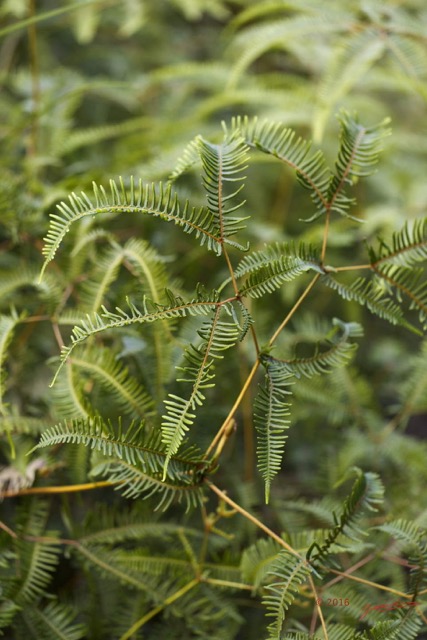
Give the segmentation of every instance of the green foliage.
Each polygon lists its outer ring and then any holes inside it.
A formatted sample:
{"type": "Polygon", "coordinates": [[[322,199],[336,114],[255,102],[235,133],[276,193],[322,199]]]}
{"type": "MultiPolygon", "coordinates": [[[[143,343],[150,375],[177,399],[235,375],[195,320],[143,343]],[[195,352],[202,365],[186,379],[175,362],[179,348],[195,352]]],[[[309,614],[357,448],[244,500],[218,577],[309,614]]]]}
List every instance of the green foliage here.
{"type": "Polygon", "coordinates": [[[0,8],[0,132],[2,143],[0,190],[0,457],[0,636],[18,638],[116,639],[151,638],[340,640],[425,638],[427,545],[425,424],[427,387],[426,189],[425,185],[426,15],[423,1],[328,0],[291,2],[251,0],[84,1],[53,8],[49,2],[5,1],[0,8]]]}

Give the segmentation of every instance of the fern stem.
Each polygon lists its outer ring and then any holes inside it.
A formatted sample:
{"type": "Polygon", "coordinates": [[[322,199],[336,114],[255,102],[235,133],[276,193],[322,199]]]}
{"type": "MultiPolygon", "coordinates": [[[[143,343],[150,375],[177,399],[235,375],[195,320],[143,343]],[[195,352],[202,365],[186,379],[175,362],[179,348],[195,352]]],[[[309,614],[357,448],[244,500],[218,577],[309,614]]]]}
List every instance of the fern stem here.
{"type": "Polygon", "coordinates": [[[412,596],[405,593],[383,585],[349,574],[345,572],[341,572],[330,568],[325,569],[325,570],[348,579],[368,585],[378,589],[383,590],[398,596],[408,598],[412,598],[412,596]]]}
{"type": "Polygon", "coordinates": [[[238,504],[228,497],[226,493],[222,491],[215,485],[205,478],[205,482],[209,487],[209,488],[234,509],[262,530],[292,554],[300,559],[304,558],[279,536],[265,525],[258,519],[238,504]]]}
{"type": "Polygon", "coordinates": [[[324,231],[322,247],[320,260],[321,262],[322,267],[323,265],[326,253],[328,237],[330,222],[331,213],[330,209],[328,209],[326,215],[324,231]]]}
{"type": "Polygon", "coordinates": [[[201,579],[201,583],[202,582],[213,585],[222,586],[234,589],[247,590],[253,592],[253,586],[235,582],[224,580],[206,577],[201,579]]]}
{"type": "Polygon", "coordinates": [[[309,284],[304,291],[283,321],[274,333],[269,342],[269,346],[271,346],[277,338],[278,336],[294,314],[305,298],[314,286],[320,277],[320,274],[316,274],[316,275],[309,284]]]}
{"type": "Polygon", "coordinates": [[[127,632],[121,636],[119,640],[129,640],[135,632],[143,626],[147,622],[159,613],[167,606],[168,606],[180,598],[200,583],[198,579],[194,579],[166,599],[161,605],[159,605],[146,614],[136,622],[132,626],[127,632]]]}
{"type": "Polygon", "coordinates": [[[103,487],[120,484],[120,482],[102,481],[89,483],[72,485],[40,487],[33,487],[24,489],[14,492],[6,492],[2,494],[2,498],[12,497],[24,495],[45,494],[58,494],[83,491],[91,490],[103,487]]]}
{"type": "Polygon", "coordinates": [[[230,411],[219,430],[206,451],[203,458],[204,459],[208,458],[210,453],[213,449],[220,441],[222,436],[227,429],[248,388],[252,380],[255,375],[261,361],[257,360],[254,364],[233,406],[230,411]]]}
{"type": "Polygon", "coordinates": [[[354,265],[338,267],[334,268],[334,272],[349,271],[367,269],[372,269],[373,264],[362,264],[360,265],[354,265]]]}
{"type": "Polygon", "coordinates": [[[315,601],[316,608],[314,609],[314,613],[312,621],[312,627],[309,632],[314,635],[317,616],[319,616],[324,636],[324,640],[328,640],[329,636],[327,631],[326,624],[324,619],[323,614],[319,600],[317,591],[313,580],[311,576],[308,577],[312,591],[315,601]]]}

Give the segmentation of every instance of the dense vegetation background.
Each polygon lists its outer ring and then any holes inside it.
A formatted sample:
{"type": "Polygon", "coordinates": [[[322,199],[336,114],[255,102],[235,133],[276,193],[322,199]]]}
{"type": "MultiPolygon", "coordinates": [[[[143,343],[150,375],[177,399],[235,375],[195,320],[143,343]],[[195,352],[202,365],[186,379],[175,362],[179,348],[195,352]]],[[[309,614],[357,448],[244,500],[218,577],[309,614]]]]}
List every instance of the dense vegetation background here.
{"type": "MultiPolygon", "coordinates": [[[[50,387],[62,346],[70,343],[71,329],[89,313],[123,306],[128,295],[137,306],[147,291],[156,302],[166,304],[164,286],[189,301],[200,281],[209,291],[229,276],[226,265],[179,228],[145,216],[109,213],[84,219],[74,225],[40,282],[43,241],[57,204],[74,192],[92,194],[92,182],[107,186],[110,179],[165,181],[176,170],[179,195],[197,207],[205,204],[200,164],[190,143],[197,135],[217,144],[224,138],[220,122],[247,115],[282,123],[323,150],[328,165],[334,166],[340,143],[339,112],[344,109],[369,128],[390,117],[392,134],[383,138],[377,173],[352,185],[357,202],[348,215],[333,217],[326,261],[336,267],[369,263],[368,246],[387,252],[395,232],[426,217],[427,91],[427,10],[423,1],[316,0],[268,1],[242,0],[92,1],[4,0],[0,8],[0,313],[0,422],[1,436],[0,627],[9,638],[266,638],[265,589],[279,546],[243,514],[229,514],[231,507],[206,488],[206,502],[176,501],[173,489],[169,509],[161,513],[155,482],[134,500],[113,490],[101,453],[79,443],[33,450],[42,433],[58,424],[101,416],[116,425],[161,413],[166,392],[177,391],[175,366],[182,366],[183,348],[197,336],[198,318],[171,326],[131,327],[95,338],[62,369],[54,386],[50,387]]],[[[364,514],[357,526],[371,537],[331,550],[337,556],[316,585],[325,604],[322,625],[309,588],[295,589],[291,612],[269,638],[425,638],[426,628],[426,479],[427,348],[422,336],[427,308],[425,281],[426,224],[406,241],[417,254],[419,306],[402,299],[406,318],[416,330],[390,323],[330,288],[308,297],[278,340],[278,350],[303,360],[324,347],[334,317],[362,324],[365,335],[348,365],[311,378],[302,374],[295,389],[285,456],[266,506],[252,415],[259,375],[240,405],[213,482],[295,549],[303,551],[335,527],[337,515],[348,512],[353,480],[361,472],[384,483],[385,499],[378,511],[364,514]],[[412,593],[416,572],[418,610],[372,611],[360,622],[363,607],[390,603],[412,593]]],[[[256,150],[246,171],[244,215],[251,215],[244,238],[254,252],[274,242],[322,246],[324,221],[303,222],[314,214],[309,195],[290,167],[256,150]]],[[[255,345],[246,339],[233,358],[224,358],[190,441],[205,451],[229,412],[256,359],[255,345]]],[[[306,275],[249,304],[261,349],[309,284],[306,275]]],[[[235,265],[245,255],[229,251],[235,265]]]]}

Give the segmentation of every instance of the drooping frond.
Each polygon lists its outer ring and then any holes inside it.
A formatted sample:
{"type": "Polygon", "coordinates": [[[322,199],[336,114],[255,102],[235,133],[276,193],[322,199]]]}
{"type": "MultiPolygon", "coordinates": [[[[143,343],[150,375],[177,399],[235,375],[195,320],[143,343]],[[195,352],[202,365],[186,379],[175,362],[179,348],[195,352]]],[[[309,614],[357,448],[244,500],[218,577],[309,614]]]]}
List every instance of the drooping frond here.
{"type": "Polygon", "coordinates": [[[169,181],[172,182],[176,181],[180,176],[190,170],[195,164],[200,162],[200,157],[199,148],[201,137],[198,135],[186,146],[182,154],[177,161],[174,169],[169,176],[169,181]]]}
{"type": "Polygon", "coordinates": [[[378,269],[384,263],[397,265],[403,267],[411,267],[416,263],[425,261],[427,258],[427,218],[420,218],[411,222],[407,222],[400,231],[393,234],[391,245],[387,244],[381,237],[378,249],[370,248],[371,263],[378,269]]]}
{"type": "Polygon", "coordinates": [[[206,245],[220,255],[221,245],[217,220],[211,211],[204,207],[198,209],[190,206],[187,200],[184,205],[180,204],[177,194],[172,190],[171,186],[165,187],[161,184],[143,185],[141,179],[136,186],[132,179],[128,191],[121,179],[118,184],[114,181],[110,181],[110,193],[106,191],[103,186],[94,185],[94,195],[92,201],[83,191],[80,196],[73,193],[69,197],[69,203],[63,202],[57,206],[61,215],[52,214],[50,227],[46,236],[43,252],[45,259],[41,274],[42,277],[47,265],[54,257],[64,237],[74,223],[84,217],[97,215],[109,212],[118,213],[129,213],[148,214],[173,223],[183,228],[186,233],[193,234],[199,239],[202,245],[206,245]]]}
{"type": "Polygon", "coordinates": [[[82,357],[73,357],[72,362],[73,366],[84,371],[86,371],[108,391],[122,412],[134,418],[147,416],[153,413],[153,400],[137,379],[131,376],[126,368],[114,355],[109,349],[104,349],[98,348],[88,350],[82,357]]]}
{"type": "Polygon", "coordinates": [[[408,550],[410,554],[409,560],[411,567],[410,573],[409,590],[415,600],[420,591],[427,583],[427,532],[410,521],[399,519],[379,526],[376,528],[387,533],[392,536],[403,550],[408,550]]]}
{"type": "Polygon", "coordinates": [[[203,169],[203,184],[206,194],[209,210],[213,214],[218,230],[218,234],[221,244],[227,238],[244,228],[243,222],[246,218],[232,216],[232,214],[243,206],[244,202],[236,198],[244,187],[243,183],[235,189],[235,183],[241,183],[244,178],[242,173],[247,167],[248,149],[240,134],[237,132],[225,138],[222,144],[218,145],[210,143],[199,137],[198,146],[203,169]],[[232,189],[230,193],[227,188],[230,183],[232,189]]]}
{"type": "Polygon", "coordinates": [[[217,307],[212,318],[206,322],[198,332],[203,342],[198,346],[191,345],[185,352],[185,365],[179,368],[185,376],[178,380],[192,385],[190,395],[186,398],[173,394],[168,394],[168,398],[164,402],[167,412],[163,417],[162,428],[162,438],[168,452],[168,457],[165,463],[165,471],[170,457],[177,452],[180,445],[196,416],[197,407],[201,406],[205,399],[204,390],[214,386],[214,361],[223,358],[223,352],[236,344],[240,337],[242,330],[235,317],[230,320],[221,320],[224,310],[230,317],[232,307],[228,303],[217,307]]]}
{"type": "Polygon", "coordinates": [[[367,307],[370,311],[381,318],[385,319],[392,324],[408,325],[404,317],[403,312],[399,304],[394,301],[378,280],[369,280],[364,277],[360,277],[350,284],[340,282],[330,274],[321,277],[321,282],[335,291],[345,300],[355,300],[360,304],[367,307]]]}
{"type": "Polygon", "coordinates": [[[203,466],[198,452],[194,450],[185,451],[179,456],[169,456],[158,432],[146,433],[143,424],[132,424],[126,431],[119,422],[116,427],[97,418],[83,420],[76,420],[57,425],[44,431],[35,449],[62,443],[84,444],[99,452],[109,460],[102,460],[93,473],[105,475],[112,483],[119,484],[125,495],[135,497],[143,493],[149,495],[160,493],[161,497],[160,507],[167,508],[174,497],[186,499],[187,505],[197,503],[201,498],[200,473],[203,466]],[[161,474],[165,472],[165,459],[169,460],[165,481],[161,481],[161,474]]]}
{"type": "Polygon", "coordinates": [[[109,289],[116,279],[124,258],[122,247],[116,243],[109,247],[97,258],[96,270],[83,284],[81,294],[82,308],[89,312],[97,312],[103,303],[105,305],[105,299],[109,289]]]}
{"type": "Polygon", "coordinates": [[[356,29],[353,35],[346,33],[342,40],[338,41],[336,49],[330,57],[330,64],[319,85],[318,100],[318,106],[314,115],[314,137],[317,142],[321,141],[326,123],[335,106],[368,71],[383,54],[386,46],[386,39],[374,28],[356,29]]]}
{"type": "Polygon", "coordinates": [[[405,423],[409,416],[413,414],[421,413],[427,409],[427,340],[424,340],[420,346],[419,351],[413,362],[409,374],[403,382],[399,390],[399,414],[400,422],[405,423]]]}
{"type": "Polygon", "coordinates": [[[331,171],[326,167],[323,153],[319,150],[313,153],[311,151],[311,143],[300,138],[296,138],[295,132],[279,123],[264,121],[260,123],[257,118],[252,119],[239,117],[232,119],[231,130],[239,132],[247,144],[279,159],[295,171],[297,178],[301,185],[310,191],[310,196],[320,214],[326,211],[328,204],[328,187],[331,177],[331,171]]]}
{"type": "Polygon", "coordinates": [[[81,321],[81,325],[73,328],[70,346],[62,348],[61,363],[53,382],[64,364],[76,346],[82,343],[90,337],[104,331],[138,324],[151,323],[160,320],[189,316],[207,315],[218,306],[218,293],[209,294],[199,288],[196,296],[193,300],[186,302],[179,296],[175,296],[169,289],[164,292],[170,304],[156,304],[145,296],[142,302],[142,309],[141,311],[128,299],[128,312],[116,307],[115,312],[109,311],[103,306],[101,314],[95,313],[91,315],[87,314],[86,319],[81,321]]]}
{"type": "Polygon", "coordinates": [[[409,303],[409,309],[414,310],[418,312],[419,321],[423,328],[427,330],[427,283],[425,270],[423,268],[403,267],[392,264],[382,264],[380,269],[375,269],[375,273],[396,291],[396,297],[400,302],[405,296],[409,303]]]}
{"type": "Polygon", "coordinates": [[[383,138],[391,132],[387,127],[390,119],[386,119],[377,125],[369,127],[362,126],[356,118],[342,110],[339,118],[341,127],[340,146],[335,166],[335,171],[330,181],[328,189],[328,201],[330,210],[347,217],[349,207],[354,203],[354,199],[347,196],[344,191],[345,185],[353,185],[362,177],[369,176],[374,172],[382,146],[383,138]]]}
{"type": "Polygon", "coordinates": [[[4,365],[7,355],[7,350],[14,334],[14,331],[20,319],[17,313],[13,309],[10,316],[0,315],[0,414],[5,414],[6,409],[3,403],[3,399],[5,391],[6,373],[5,375],[4,365]]]}
{"type": "Polygon", "coordinates": [[[286,614],[301,586],[307,579],[310,573],[309,567],[304,559],[299,558],[285,550],[281,550],[267,575],[273,582],[266,585],[265,589],[267,593],[263,599],[263,604],[268,608],[267,617],[274,617],[274,621],[268,626],[269,636],[269,640],[280,640],[282,637],[282,629],[286,614]]]}
{"type": "Polygon", "coordinates": [[[341,534],[353,540],[358,541],[365,532],[356,526],[357,521],[368,512],[376,511],[377,505],[381,504],[383,498],[384,488],[377,474],[373,473],[364,473],[359,468],[354,468],[357,478],[353,485],[351,493],[344,502],[341,514],[338,516],[334,513],[335,526],[329,532],[325,541],[321,546],[314,542],[307,553],[307,560],[315,563],[319,561],[326,562],[331,551],[332,546],[341,534]],[[316,550],[315,554],[312,553],[316,550]]]}
{"type": "MultiPolygon", "coordinates": [[[[327,6],[323,5],[321,14],[313,15],[311,10],[308,15],[294,15],[288,17],[264,21],[250,25],[236,37],[231,50],[232,57],[234,64],[230,79],[230,85],[234,86],[240,77],[253,61],[271,49],[292,49],[292,41],[301,42],[306,38],[310,38],[321,33],[326,34],[342,31],[343,17],[338,6],[334,3],[334,10],[329,12],[327,6]]],[[[272,3],[264,3],[267,7],[272,3]]],[[[297,8],[292,6],[293,11],[297,8]]]]}
{"type": "Polygon", "coordinates": [[[328,348],[321,352],[318,347],[315,354],[311,357],[288,360],[277,359],[266,355],[266,359],[270,362],[280,363],[283,368],[296,376],[302,375],[308,377],[324,373],[328,373],[334,369],[345,366],[352,357],[357,346],[355,342],[349,342],[349,338],[355,338],[363,336],[363,330],[360,324],[354,322],[346,323],[334,317],[333,322],[334,327],[325,338],[328,344],[328,348]]]}
{"type": "Polygon", "coordinates": [[[20,269],[15,269],[12,273],[8,271],[4,271],[0,272],[0,300],[9,304],[9,297],[14,296],[14,305],[19,299],[19,289],[29,287],[34,288],[42,300],[46,302],[52,307],[57,304],[60,299],[62,292],[59,284],[54,276],[49,273],[42,283],[39,280],[39,273],[37,268],[24,266],[20,269]]]}
{"type": "Polygon", "coordinates": [[[20,573],[20,578],[13,592],[13,599],[20,605],[33,602],[45,593],[52,579],[53,574],[58,564],[61,550],[60,545],[49,541],[25,540],[25,535],[42,538],[46,534],[45,529],[48,515],[47,504],[36,501],[31,506],[22,525],[21,533],[22,537],[15,541],[16,552],[19,559],[20,573]]]}
{"type": "Polygon", "coordinates": [[[86,418],[91,412],[90,406],[84,393],[82,381],[77,374],[72,362],[68,362],[57,374],[54,379],[56,383],[53,388],[51,394],[54,412],[58,418],[65,419],[86,418]]]}
{"type": "Polygon", "coordinates": [[[271,482],[280,470],[284,451],[285,442],[287,437],[286,432],[290,424],[289,417],[289,397],[291,393],[290,387],[293,383],[294,376],[287,367],[274,360],[266,359],[262,361],[265,368],[265,375],[263,384],[260,388],[254,402],[254,420],[258,438],[257,450],[258,468],[265,482],[265,499],[267,504],[269,500],[271,482]]]}
{"type": "Polygon", "coordinates": [[[252,585],[256,592],[263,583],[268,573],[280,550],[280,547],[276,541],[271,538],[260,538],[243,552],[240,567],[243,581],[252,585]]]}
{"type": "Polygon", "coordinates": [[[234,274],[236,278],[247,276],[239,290],[242,296],[248,295],[249,297],[258,298],[281,287],[284,282],[289,282],[308,270],[313,270],[323,274],[322,269],[318,262],[316,252],[309,247],[307,248],[303,245],[296,247],[287,243],[276,243],[275,245],[267,246],[264,250],[258,251],[244,257],[237,267],[234,274]]]}
{"type": "Polygon", "coordinates": [[[87,636],[87,631],[84,625],[76,622],[76,612],[69,607],[59,602],[52,601],[42,608],[39,604],[35,606],[26,606],[21,614],[28,626],[36,636],[45,640],[79,640],[87,636]]]}

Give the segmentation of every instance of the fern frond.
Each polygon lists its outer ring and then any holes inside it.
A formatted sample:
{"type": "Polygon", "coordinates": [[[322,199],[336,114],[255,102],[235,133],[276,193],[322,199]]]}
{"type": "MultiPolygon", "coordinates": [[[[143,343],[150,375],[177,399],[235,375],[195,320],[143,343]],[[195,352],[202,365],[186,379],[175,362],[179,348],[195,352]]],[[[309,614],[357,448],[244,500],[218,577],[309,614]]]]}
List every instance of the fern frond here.
{"type": "Polygon", "coordinates": [[[218,234],[221,244],[227,238],[244,228],[243,221],[248,218],[236,217],[230,215],[242,207],[245,201],[238,200],[236,204],[235,199],[243,188],[243,184],[229,194],[226,190],[226,186],[230,183],[234,184],[243,180],[242,172],[247,168],[248,148],[239,133],[234,133],[230,136],[225,138],[222,144],[218,145],[207,142],[201,136],[198,141],[199,152],[203,168],[203,184],[206,194],[209,210],[213,214],[218,230],[218,234]]]}
{"type": "Polygon", "coordinates": [[[54,307],[59,301],[62,294],[62,290],[57,280],[52,274],[48,274],[43,282],[39,282],[39,273],[37,268],[22,266],[22,268],[15,269],[13,272],[3,271],[0,274],[0,299],[7,303],[9,298],[13,293],[15,305],[18,297],[17,292],[20,288],[33,287],[43,301],[47,302],[49,306],[54,307]]]}
{"type": "Polygon", "coordinates": [[[352,117],[347,112],[342,111],[339,117],[341,127],[340,146],[335,166],[335,171],[330,181],[328,189],[328,201],[330,210],[336,212],[345,217],[349,217],[348,210],[355,200],[348,197],[344,191],[345,184],[354,185],[360,177],[365,177],[372,174],[377,163],[379,154],[382,149],[382,142],[385,136],[390,134],[390,130],[386,127],[390,119],[386,119],[377,125],[370,127],[366,127],[360,124],[356,117],[352,117]]]}
{"type": "Polygon", "coordinates": [[[282,636],[282,628],[286,613],[299,591],[301,586],[306,580],[310,573],[309,568],[305,560],[297,557],[285,550],[281,550],[267,575],[275,582],[266,585],[265,589],[267,593],[263,599],[263,603],[267,608],[269,612],[265,615],[276,618],[268,627],[269,635],[269,640],[280,640],[282,636]]]}
{"type": "Polygon", "coordinates": [[[124,258],[122,247],[115,242],[112,246],[108,247],[97,259],[96,271],[82,284],[81,296],[82,308],[89,312],[97,312],[103,303],[105,303],[105,298],[108,291],[112,284],[116,279],[124,258]]]}
{"type": "Polygon", "coordinates": [[[179,158],[174,169],[169,176],[169,180],[171,183],[176,181],[179,177],[191,169],[196,163],[200,163],[200,155],[199,151],[200,147],[201,136],[196,136],[185,148],[182,154],[179,158]]]}
{"type": "Polygon", "coordinates": [[[110,391],[112,397],[122,411],[133,418],[141,417],[145,417],[153,413],[153,399],[135,378],[130,375],[127,369],[114,355],[110,350],[99,347],[95,349],[90,349],[80,358],[73,357],[72,362],[73,367],[89,372],[106,390],[110,391]]]}
{"type": "Polygon", "coordinates": [[[6,373],[3,367],[7,356],[7,351],[11,341],[12,341],[15,329],[20,320],[20,316],[12,308],[10,316],[0,315],[0,414],[6,414],[6,407],[4,406],[3,399],[5,391],[6,373]]]}
{"type": "Polygon", "coordinates": [[[22,516],[26,515],[21,530],[23,537],[14,541],[20,567],[20,577],[13,594],[13,600],[21,606],[35,601],[46,592],[58,564],[61,551],[60,544],[49,542],[28,541],[23,539],[25,535],[36,537],[46,535],[45,529],[48,516],[47,504],[35,500],[26,513],[22,509],[22,516]]]}
{"type": "Polygon", "coordinates": [[[383,287],[379,286],[378,280],[369,280],[363,277],[359,277],[352,284],[346,284],[335,279],[331,274],[321,277],[321,282],[335,291],[345,300],[355,300],[360,304],[367,307],[371,312],[393,324],[400,324],[408,327],[408,323],[405,320],[402,309],[397,303],[392,300],[383,287]]]}
{"type": "Polygon", "coordinates": [[[294,376],[287,367],[274,360],[264,361],[265,371],[264,383],[254,401],[254,420],[258,438],[257,450],[258,468],[265,482],[265,499],[267,504],[269,500],[271,482],[280,470],[283,456],[286,438],[285,431],[289,426],[290,404],[287,400],[291,394],[290,387],[293,383],[294,376]]]}
{"type": "Polygon", "coordinates": [[[44,640],[79,640],[86,637],[86,629],[84,625],[75,621],[76,617],[76,613],[69,607],[59,602],[51,602],[41,609],[40,605],[34,606],[26,606],[22,613],[26,623],[38,637],[44,640]]]}
{"type": "Polygon", "coordinates": [[[327,342],[331,345],[327,350],[323,351],[316,350],[316,354],[308,358],[287,360],[278,359],[270,356],[265,357],[270,362],[280,363],[283,368],[296,376],[302,375],[309,378],[315,375],[331,372],[334,369],[342,367],[346,365],[352,357],[357,346],[356,343],[349,342],[349,339],[363,336],[363,330],[360,324],[354,322],[350,323],[346,323],[334,317],[333,322],[334,328],[326,337],[327,342]]]}
{"type": "Polygon", "coordinates": [[[320,546],[315,542],[307,553],[307,559],[312,562],[323,561],[327,561],[332,546],[340,535],[342,534],[356,541],[360,540],[360,536],[364,534],[363,530],[357,528],[356,523],[367,512],[376,510],[377,505],[381,504],[383,498],[384,488],[377,474],[371,473],[364,473],[359,468],[354,468],[357,478],[353,485],[351,493],[347,498],[344,503],[341,515],[338,517],[334,512],[335,527],[331,529],[324,543],[320,546]],[[315,548],[317,551],[313,556],[312,553],[315,548]]]}
{"type": "Polygon", "coordinates": [[[164,401],[167,411],[163,417],[162,426],[162,439],[167,448],[168,456],[165,462],[165,473],[171,456],[175,454],[196,416],[195,411],[205,400],[204,389],[213,387],[214,369],[214,361],[223,358],[222,352],[234,346],[240,337],[242,330],[235,317],[230,321],[221,320],[221,316],[225,310],[230,316],[232,305],[224,304],[217,307],[211,320],[207,321],[198,332],[203,342],[197,347],[191,344],[185,353],[186,364],[178,369],[183,371],[185,377],[179,379],[179,381],[190,383],[192,387],[191,392],[188,398],[183,398],[174,394],[168,394],[168,399],[164,401]]]}
{"type": "Polygon", "coordinates": [[[422,529],[410,521],[399,519],[376,527],[376,528],[389,534],[398,542],[398,546],[411,551],[410,563],[415,568],[411,568],[409,589],[415,601],[419,592],[427,581],[427,533],[425,529],[422,529]]]}
{"type": "Polygon", "coordinates": [[[383,264],[380,269],[376,268],[374,272],[390,286],[396,290],[396,295],[399,301],[399,303],[404,295],[409,301],[409,310],[417,310],[420,323],[427,330],[427,282],[425,278],[425,270],[422,268],[414,268],[402,267],[391,264],[383,264]]]}
{"type": "Polygon", "coordinates": [[[276,541],[271,538],[261,538],[249,547],[243,552],[240,565],[240,569],[242,576],[244,582],[253,585],[254,591],[257,591],[264,582],[267,575],[281,548],[276,541]]]}
{"type": "Polygon", "coordinates": [[[161,441],[160,433],[144,433],[144,424],[133,424],[125,431],[120,421],[115,429],[112,424],[104,422],[99,418],[76,420],[57,425],[44,431],[35,449],[62,443],[84,444],[113,460],[100,463],[92,473],[102,474],[114,483],[120,484],[126,495],[135,497],[143,493],[150,495],[159,492],[163,494],[160,503],[165,509],[176,495],[180,499],[185,498],[187,506],[201,500],[200,475],[203,466],[198,452],[192,449],[185,451],[178,457],[169,455],[161,441]],[[161,481],[161,475],[165,473],[165,459],[169,460],[165,481],[161,481]]]}
{"type": "Polygon", "coordinates": [[[371,261],[374,267],[378,268],[384,263],[397,265],[403,267],[411,267],[416,263],[427,260],[427,218],[421,218],[411,222],[407,222],[400,231],[393,234],[391,247],[384,240],[380,238],[380,245],[378,250],[370,249],[371,261]]]}
{"type": "Polygon", "coordinates": [[[61,215],[52,214],[50,227],[45,238],[45,245],[43,249],[45,260],[40,277],[41,279],[48,264],[54,257],[64,237],[74,223],[82,218],[110,212],[117,213],[130,213],[149,214],[180,226],[188,234],[194,233],[196,238],[200,239],[200,243],[220,254],[222,246],[220,241],[218,224],[212,212],[204,206],[198,209],[191,207],[187,200],[183,205],[178,201],[178,196],[170,186],[165,187],[161,184],[143,185],[141,179],[137,186],[132,179],[128,191],[120,178],[119,184],[111,180],[109,194],[103,186],[93,185],[94,200],[90,199],[83,191],[80,196],[73,193],[69,197],[69,203],[63,202],[57,206],[61,215]]]}
{"type": "Polygon", "coordinates": [[[310,191],[310,196],[320,214],[326,212],[328,205],[328,187],[331,177],[331,171],[326,167],[323,154],[320,150],[311,153],[311,143],[300,138],[296,139],[294,131],[285,127],[281,124],[267,121],[259,123],[257,117],[251,120],[247,117],[243,118],[237,117],[232,120],[231,130],[239,132],[247,144],[279,159],[295,171],[298,181],[302,186],[310,191]]]}
{"type": "Polygon", "coordinates": [[[248,276],[239,290],[242,296],[248,295],[249,297],[258,298],[281,287],[283,283],[291,281],[306,271],[311,270],[323,274],[324,272],[318,261],[316,253],[309,247],[302,245],[296,247],[287,243],[278,243],[267,247],[263,250],[245,256],[236,269],[234,275],[238,278],[248,276]]]}
{"type": "Polygon", "coordinates": [[[427,409],[427,339],[420,344],[418,355],[415,357],[408,375],[399,390],[399,414],[400,422],[404,423],[410,415],[420,413],[427,409]]]}
{"type": "Polygon", "coordinates": [[[175,296],[169,289],[164,292],[170,304],[156,304],[145,296],[142,303],[142,312],[128,299],[128,312],[116,307],[115,312],[109,311],[103,306],[101,314],[95,313],[91,315],[87,314],[86,319],[81,321],[81,326],[75,326],[72,332],[70,345],[62,349],[60,366],[57,371],[52,384],[54,383],[59,372],[75,347],[94,335],[104,331],[137,324],[152,323],[159,320],[189,316],[207,315],[218,306],[218,293],[207,294],[200,287],[197,292],[197,297],[187,303],[179,296],[175,296]]]}
{"type": "Polygon", "coordinates": [[[386,39],[382,37],[378,29],[370,28],[363,28],[350,35],[346,33],[338,43],[330,58],[331,62],[319,86],[317,112],[314,117],[314,138],[317,142],[321,140],[326,123],[335,106],[369,70],[384,53],[386,45],[386,39]]]}
{"type": "Polygon", "coordinates": [[[66,366],[59,371],[55,377],[56,384],[53,388],[51,397],[55,414],[62,419],[86,418],[92,411],[83,390],[83,386],[82,382],[78,377],[72,362],[67,362],[66,366]]]}

